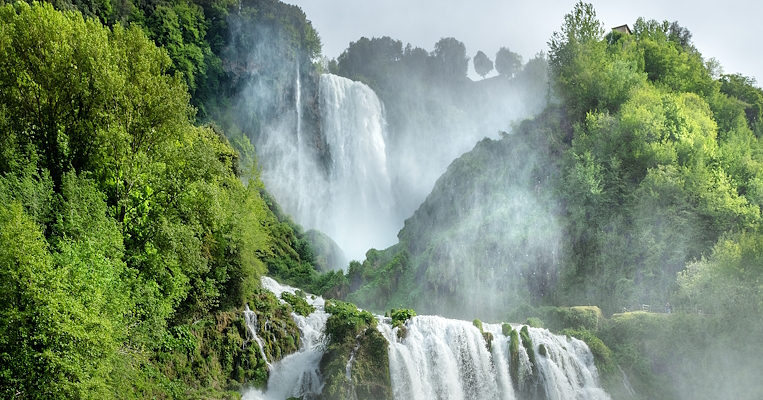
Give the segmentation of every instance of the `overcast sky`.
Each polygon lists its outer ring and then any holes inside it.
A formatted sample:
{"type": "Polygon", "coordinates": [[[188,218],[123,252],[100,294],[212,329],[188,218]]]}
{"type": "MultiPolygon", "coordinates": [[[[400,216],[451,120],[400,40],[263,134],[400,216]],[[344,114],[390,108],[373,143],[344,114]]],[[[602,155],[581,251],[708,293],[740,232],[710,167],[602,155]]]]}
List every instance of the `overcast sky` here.
{"type": "MultiPolygon", "coordinates": [[[[388,36],[430,51],[441,37],[453,37],[465,43],[468,55],[472,57],[480,50],[486,53],[491,60],[502,45],[522,55],[525,62],[541,50],[547,51],[547,42],[553,32],[561,27],[564,15],[572,10],[576,1],[570,0],[503,1],[499,0],[374,0],[283,0],[302,8],[322,37],[324,55],[334,59],[352,42],[363,36],[370,37],[388,36]]],[[[763,0],[741,0],[713,1],[663,0],[613,1],[593,1],[598,17],[608,29],[626,23],[631,26],[640,15],[648,19],[677,21],[692,32],[694,44],[707,60],[713,56],[720,61],[725,73],[739,73],[757,78],[759,87],[763,78],[763,54],[761,50],[760,19],[763,14],[763,0]]],[[[473,79],[477,77],[470,62],[469,74],[473,79]]]]}

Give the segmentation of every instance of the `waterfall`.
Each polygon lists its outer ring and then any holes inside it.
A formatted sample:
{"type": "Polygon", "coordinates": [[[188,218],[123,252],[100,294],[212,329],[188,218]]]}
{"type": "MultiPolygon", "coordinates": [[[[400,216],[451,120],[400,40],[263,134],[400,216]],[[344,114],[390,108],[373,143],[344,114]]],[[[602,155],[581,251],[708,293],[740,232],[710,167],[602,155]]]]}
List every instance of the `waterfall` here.
{"type": "MultiPolygon", "coordinates": [[[[302,112],[301,89],[301,73],[299,63],[299,59],[297,59],[296,66],[296,80],[295,99],[296,117],[297,149],[297,174],[299,182],[299,187],[305,187],[305,175],[306,171],[305,166],[305,159],[307,156],[305,152],[302,128],[302,112]]],[[[299,196],[297,205],[297,209],[300,213],[304,211],[309,212],[309,210],[303,210],[304,206],[303,201],[305,196],[299,196]]]]}
{"type": "Polygon", "coordinates": [[[389,351],[390,375],[394,399],[511,399],[511,393],[499,393],[498,381],[509,379],[508,375],[497,376],[491,355],[486,346],[481,333],[469,322],[448,319],[436,316],[421,316],[412,318],[406,325],[408,333],[404,339],[398,341],[396,331],[385,324],[381,331],[390,343],[389,351]]]}
{"type": "Polygon", "coordinates": [[[313,132],[303,122],[306,104],[302,94],[303,78],[297,64],[294,97],[296,112],[284,116],[282,123],[269,128],[270,132],[258,139],[257,150],[262,162],[263,176],[266,186],[286,212],[307,229],[316,228],[333,238],[350,259],[362,260],[368,248],[385,248],[394,244],[398,230],[402,227],[402,221],[395,216],[394,200],[387,162],[387,135],[383,104],[371,88],[362,83],[329,74],[320,75],[317,106],[320,117],[320,134],[313,132]]]}
{"type": "MultiPolygon", "coordinates": [[[[514,387],[510,375],[510,362],[509,338],[503,335],[501,324],[483,324],[484,333],[493,335],[492,345],[488,347],[482,333],[471,322],[449,319],[437,316],[416,316],[405,322],[406,334],[404,338],[398,338],[398,328],[392,327],[390,318],[376,316],[379,321],[377,328],[388,341],[388,359],[393,398],[398,399],[492,399],[515,400],[529,397],[552,400],[610,400],[609,396],[601,389],[592,353],[584,342],[577,339],[553,334],[549,330],[527,327],[535,355],[535,369],[531,364],[529,355],[521,344],[519,348],[519,387],[514,387]],[[539,351],[541,345],[545,347],[545,356],[539,351]]],[[[306,317],[292,313],[301,333],[301,345],[299,351],[273,363],[269,371],[268,391],[251,390],[243,394],[244,400],[272,400],[293,397],[312,399],[319,397],[323,387],[319,363],[323,354],[323,332],[329,315],[324,310],[324,299],[307,295],[307,299],[317,310],[306,317]]],[[[262,285],[279,297],[282,292],[296,293],[296,289],[279,283],[267,277],[262,277],[262,285]]],[[[513,325],[519,331],[522,325],[513,325]]]]}
{"type": "Polygon", "coordinates": [[[266,355],[264,351],[264,344],[261,339],[257,334],[257,316],[255,312],[251,311],[247,303],[244,312],[245,321],[247,328],[247,341],[254,340],[258,344],[260,351],[260,355],[265,361],[269,369],[271,368],[271,364],[268,361],[266,355]]]}
{"type": "MultiPolygon", "coordinates": [[[[315,307],[316,311],[305,317],[292,312],[292,316],[299,329],[301,342],[298,352],[291,354],[276,362],[269,369],[268,390],[264,392],[255,389],[244,393],[243,400],[281,400],[291,397],[298,397],[304,399],[312,399],[318,397],[323,387],[319,366],[322,355],[323,356],[322,333],[329,315],[324,312],[325,301],[317,295],[314,299],[309,294],[306,300],[315,307]]],[[[263,287],[272,292],[279,298],[282,292],[296,293],[296,289],[279,283],[269,277],[262,277],[263,287]]]]}
{"type": "Polygon", "coordinates": [[[559,335],[555,335],[545,329],[529,328],[529,332],[535,348],[537,364],[542,386],[545,390],[547,398],[553,400],[568,400],[582,399],[603,400],[610,398],[599,386],[598,373],[595,367],[593,355],[587,345],[580,340],[559,335]],[[538,355],[538,348],[542,343],[546,347],[547,356],[538,355]]]}
{"type": "MultiPolygon", "coordinates": [[[[510,361],[508,339],[502,332],[500,324],[483,324],[484,331],[492,334],[494,338],[489,351],[481,332],[469,322],[448,319],[436,316],[417,316],[406,322],[407,333],[404,339],[397,339],[397,329],[380,323],[380,329],[390,343],[389,352],[390,373],[393,395],[397,399],[518,399],[523,388],[513,388],[509,372],[510,361]]],[[[534,397],[556,400],[605,400],[610,398],[598,385],[598,374],[590,351],[583,341],[554,334],[544,329],[529,328],[529,335],[533,342],[538,376],[534,377],[527,352],[520,346],[520,375],[525,381],[537,379],[539,390],[543,391],[534,397]],[[547,356],[540,355],[538,349],[542,343],[547,349],[547,356]]]]}
{"type": "Polygon", "coordinates": [[[316,221],[317,227],[331,236],[345,251],[351,259],[361,259],[368,248],[381,248],[394,244],[396,232],[401,226],[396,226],[391,217],[394,207],[390,178],[387,171],[386,140],[386,125],[382,103],[373,91],[364,84],[330,74],[323,74],[320,79],[320,105],[322,122],[321,126],[331,157],[328,177],[329,183],[326,201],[330,204],[328,211],[320,221],[316,221]]]}

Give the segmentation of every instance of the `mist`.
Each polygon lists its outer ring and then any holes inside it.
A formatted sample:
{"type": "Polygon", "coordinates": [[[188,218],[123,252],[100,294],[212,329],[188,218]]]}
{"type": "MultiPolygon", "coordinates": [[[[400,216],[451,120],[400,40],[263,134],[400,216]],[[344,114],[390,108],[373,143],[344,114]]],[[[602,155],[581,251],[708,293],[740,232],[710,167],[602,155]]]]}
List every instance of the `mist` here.
{"type": "MultiPolygon", "coordinates": [[[[547,99],[545,60],[542,55],[531,61],[526,71],[518,70],[515,76],[499,76],[475,82],[463,76],[447,76],[439,72],[435,53],[408,46],[403,52],[402,43],[388,38],[360,39],[358,43],[392,44],[398,57],[384,60],[387,69],[381,72],[368,62],[357,64],[346,62],[354,52],[363,52],[351,45],[336,65],[325,65],[323,69],[357,80],[353,81],[331,74],[317,74],[309,60],[295,58],[292,68],[282,69],[277,86],[259,80],[246,86],[235,107],[242,121],[253,115],[273,115],[264,121],[260,116],[250,137],[255,146],[266,186],[286,212],[307,229],[317,229],[331,236],[350,259],[362,260],[369,248],[383,249],[396,243],[398,231],[424,200],[449,164],[485,137],[498,138],[499,132],[510,130],[512,124],[539,112],[547,99]]],[[[275,58],[272,46],[257,46],[250,51],[250,60],[275,58]]],[[[272,34],[253,27],[239,26],[235,36],[247,37],[246,29],[252,29],[264,38],[272,34]]]]}

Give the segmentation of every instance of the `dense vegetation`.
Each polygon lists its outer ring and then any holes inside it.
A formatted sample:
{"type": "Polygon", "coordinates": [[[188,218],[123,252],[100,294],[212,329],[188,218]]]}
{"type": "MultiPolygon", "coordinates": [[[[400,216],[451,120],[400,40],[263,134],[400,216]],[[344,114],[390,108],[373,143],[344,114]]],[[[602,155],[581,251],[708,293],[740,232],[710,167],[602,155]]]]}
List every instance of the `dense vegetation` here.
{"type": "MultiPolygon", "coordinates": [[[[441,39],[430,53],[387,37],[358,40],[326,67],[335,73],[370,84],[386,103],[394,153],[420,140],[428,141],[455,121],[479,124],[480,110],[502,90],[518,90],[544,106],[547,65],[552,93],[547,109],[495,140],[485,139],[453,163],[399,234],[400,243],[385,250],[371,249],[344,272],[334,269],[344,261],[334,241],[317,231],[305,231],[282,211],[260,180],[252,141],[291,108],[295,74],[304,73],[307,92],[321,71],[319,37],[299,8],[274,1],[122,1],[19,3],[0,5],[0,396],[36,398],[235,398],[242,385],[265,386],[268,364],[298,349],[300,337],[290,312],[306,315],[314,310],[302,297],[284,294],[284,303],[259,285],[264,273],[292,285],[378,311],[387,310],[403,338],[405,322],[419,312],[463,317],[522,321],[580,338],[592,349],[608,390],[619,398],[623,367],[641,398],[754,398],[763,391],[753,372],[760,370],[763,309],[763,147],[763,92],[753,79],[737,74],[724,75],[691,44],[691,33],[677,23],[638,19],[631,35],[605,31],[590,5],[578,3],[549,43],[550,51],[522,64],[522,58],[503,47],[495,56],[497,77],[474,83],[465,78],[469,62],[464,44],[453,38],[441,39]],[[635,304],[667,304],[675,306],[675,316],[626,312],[635,304]],[[256,326],[263,348],[254,343],[243,306],[248,304],[258,318],[270,322],[256,326]]],[[[391,398],[386,343],[372,314],[336,300],[328,306],[327,351],[322,362],[328,397],[391,398]]],[[[513,361],[520,346],[532,349],[528,333],[505,326],[513,361]]],[[[480,51],[472,64],[484,77],[494,64],[480,51]]],[[[317,105],[306,100],[304,120],[316,126],[317,105]]],[[[516,387],[519,371],[510,371],[516,387]]]]}
{"type": "MultiPolygon", "coordinates": [[[[263,317],[281,321],[259,336],[272,337],[265,352],[272,361],[297,348],[299,337],[288,308],[275,299],[263,299],[258,277],[283,264],[298,266],[315,274],[313,255],[300,228],[281,214],[263,187],[251,157],[243,160],[216,126],[196,126],[191,101],[192,77],[178,68],[181,63],[166,45],[159,49],[139,24],[104,26],[98,19],[84,18],[79,12],[54,10],[50,5],[18,3],[0,7],[0,254],[0,332],[0,389],[3,397],[66,398],[235,396],[225,392],[249,381],[263,385],[268,375],[255,343],[249,343],[241,309],[247,301],[263,317]]],[[[242,140],[236,144],[246,154],[252,147],[242,140]]]]}
{"type": "Polygon", "coordinates": [[[631,35],[605,31],[591,5],[579,3],[550,41],[548,58],[554,101],[535,119],[523,122],[499,140],[485,140],[452,164],[398,236],[401,243],[383,251],[369,250],[365,261],[351,263],[348,273],[351,293],[346,298],[375,310],[408,305],[426,313],[498,319],[520,315],[551,319],[551,327],[581,337],[597,352],[597,361],[612,359],[637,378],[644,398],[709,398],[731,394],[739,398],[752,398],[761,391],[744,371],[755,370],[757,356],[747,355],[732,344],[736,338],[752,344],[760,341],[763,306],[761,279],[761,171],[760,112],[763,92],[750,77],[721,74],[716,60],[706,60],[691,43],[691,33],[679,24],[638,19],[631,35]],[[684,317],[664,318],[652,330],[640,328],[642,319],[621,316],[596,325],[553,314],[563,309],[542,307],[597,304],[607,317],[639,304],[668,304],[684,317]],[[728,360],[724,367],[696,368],[707,356],[728,360]],[[532,304],[532,312],[522,313],[523,301],[532,304]],[[729,325],[745,333],[732,334],[729,325]]]}

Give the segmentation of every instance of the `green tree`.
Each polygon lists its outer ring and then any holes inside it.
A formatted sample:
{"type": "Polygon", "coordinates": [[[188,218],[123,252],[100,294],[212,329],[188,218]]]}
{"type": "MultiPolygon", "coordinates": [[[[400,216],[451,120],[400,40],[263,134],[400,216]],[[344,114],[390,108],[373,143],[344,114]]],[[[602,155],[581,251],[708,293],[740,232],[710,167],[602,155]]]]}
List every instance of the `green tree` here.
{"type": "Polygon", "coordinates": [[[435,45],[435,48],[432,54],[434,66],[436,73],[444,79],[449,80],[456,80],[461,78],[465,78],[468,70],[468,65],[469,57],[466,56],[466,49],[464,44],[453,37],[440,39],[435,45]]]}
{"type": "Polygon", "coordinates": [[[521,70],[522,66],[522,56],[516,53],[512,52],[506,47],[501,47],[495,57],[495,69],[500,75],[511,78],[521,70]]]}
{"type": "Polygon", "coordinates": [[[478,51],[473,60],[474,69],[476,73],[484,78],[488,73],[493,70],[493,63],[482,51],[478,51]]]}
{"type": "Polygon", "coordinates": [[[125,303],[116,300],[120,297],[115,286],[120,270],[107,267],[101,260],[102,249],[94,247],[101,232],[88,232],[95,241],[72,247],[70,242],[60,244],[60,256],[52,256],[41,230],[23,211],[18,203],[0,206],[0,305],[0,356],[2,363],[0,370],[0,385],[3,397],[56,398],[102,398],[107,395],[105,380],[110,370],[110,359],[119,345],[124,329],[120,322],[125,303]]]}

